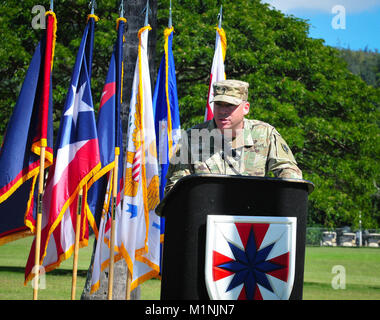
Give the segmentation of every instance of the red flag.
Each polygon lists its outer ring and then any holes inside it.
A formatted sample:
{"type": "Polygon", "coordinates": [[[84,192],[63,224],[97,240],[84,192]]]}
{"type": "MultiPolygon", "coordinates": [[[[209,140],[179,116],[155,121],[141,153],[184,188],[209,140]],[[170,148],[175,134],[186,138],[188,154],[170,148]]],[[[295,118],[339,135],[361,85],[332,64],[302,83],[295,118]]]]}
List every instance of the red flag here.
{"type": "MultiPolygon", "coordinates": [[[[77,214],[77,204],[79,191],[83,188],[84,202],[86,202],[87,190],[87,182],[100,168],[100,158],[94,111],[91,93],[88,62],[92,50],[86,51],[86,44],[92,40],[94,29],[94,18],[90,18],[85,30],[77,56],[68,93],[63,111],[55,149],[54,162],[50,169],[43,198],[42,211],[42,220],[40,262],[46,272],[56,268],[61,262],[69,257],[73,253],[75,238],[75,229],[77,214]]],[[[33,243],[25,270],[25,283],[33,277],[32,270],[34,262],[35,241],[33,243]]],[[[87,220],[82,210],[82,222],[80,240],[82,246],[87,244],[88,235],[87,230],[87,220]]]]}

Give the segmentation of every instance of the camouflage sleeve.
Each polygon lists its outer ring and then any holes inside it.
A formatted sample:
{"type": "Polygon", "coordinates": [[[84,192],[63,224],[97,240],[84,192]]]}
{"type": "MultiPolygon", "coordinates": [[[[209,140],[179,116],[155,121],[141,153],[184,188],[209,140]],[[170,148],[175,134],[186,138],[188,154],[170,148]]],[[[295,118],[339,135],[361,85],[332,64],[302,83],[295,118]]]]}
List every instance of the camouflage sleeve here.
{"type": "Polygon", "coordinates": [[[289,147],[285,141],[275,128],[273,129],[270,135],[270,146],[267,166],[268,166],[267,170],[273,172],[276,177],[283,178],[287,178],[302,179],[302,171],[298,168],[297,163],[289,147]]]}

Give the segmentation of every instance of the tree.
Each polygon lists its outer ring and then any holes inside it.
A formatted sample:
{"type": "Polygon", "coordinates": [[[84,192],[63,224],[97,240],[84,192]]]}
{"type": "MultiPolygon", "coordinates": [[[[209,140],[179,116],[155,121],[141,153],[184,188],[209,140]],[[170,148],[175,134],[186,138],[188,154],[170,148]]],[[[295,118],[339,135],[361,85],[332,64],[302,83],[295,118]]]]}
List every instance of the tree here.
{"type": "MultiPolygon", "coordinates": [[[[287,16],[256,0],[223,0],[223,24],[227,37],[226,73],[228,78],[236,78],[250,82],[249,99],[251,103],[250,117],[268,122],[275,126],[288,142],[293,151],[305,178],[315,183],[315,191],[310,195],[308,223],[337,227],[345,225],[358,226],[360,211],[364,228],[377,228],[380,224],[380,216],[375,185],[380,186],[380,135],[379,130],[380,90],[367,84],[349,70],[339,50],[325,45],[323,40],[308,38],[309,26],[307,22],[293,16],[287,16]]],[[[175,30],[173,44],[182,127],[186,129],[203,120],[215,39],[215,28],[221,1],[201,0],[173,0],[173,23],[175,30]]],[[[19,1],[0,1],[1,18],[0,23],[3,39],[0,49],[0,69],[2,77],[0,84],[0,135],[4,131],[41,31],[32,29],[30,23],[33,17],[31,10],[35,3],[31,0],[19,1]]],[[[89,9],[87,1],[58,1],[55,6],[58,20],[57,43],[53,70],[54,118],[57,127],[67,90],[76,53],[89,9]]],[[[118,15],[115,1],[106,0],[100,2],[96,14],[101,18],[96,27],[92,82],[94,102],[98,106],[115,36],[115,21],[118,15]]],[[[124,99],[123,117],[127,116],[130,91],[130,81],[136,59],[131,41],[136,40],[134,33],[142,23],[140,14],[145,5],[145,0],[131,3],[125,2],[128,30],[126,35],[124,99]]],[[[157,6],[157,23],[154,9],[151,18],[153,30],[150,34],[152,55],[156,63],[151,63],[153,84],[157,67],[163,51],[163,30],[167,24],[169,0],[150,1],[152,7],[157,6]],[[157,30],[157,53],[153,48],[157,30]]],[[[379,82],[379,71],[375,79],[379,82]]],[[[377,60],[376,71],[380,65],[377,60]]]]}
{"type": "MultiPolygon", "coordinates": [[[[338,50],[324,45],[324,40],[308,38],[309,26],[307,22],[293,16],[287,16],[256,0],[247,1],[225,0],[223,4],[223,26],[227,36],[226,73],[228,78],[237,78],[249,82],[251,107],[250,116],[273,124],[289,143],[306,178],[315,184],[315,191],[310,195],[309,224],[319,224],[327,226],[358,225],[360,210],[364,228],[380,226],[380,212],[371,206],[371,195],[376,191],[373,186],[373,179],[379,184],[379,100],[379,90],[370,86],[349,71],[338,50]]],[[[214,48],[216,19],[219,9],[214,0],[176,1],[173,10],[173,23],[175,30],[173,48],[176,65],[179,100],[182,127],[186,128],[203,121],[204,109],[208,91],[209,75],[214,48]]],[[[165,25],[166,9],[169,1],[159,1],[158,26],[162,29],[165,25]]]]}
{"type": "Polygon", "coordinates": [[[354,74],[358,75],[369,85],[376,87],[380,86],[379,80],[380,68],[380,53],[376,51],[361,50],[357,51],[353,51],[349,49],[341,49],[341,55],[346,62],[349,70],[354,74]]]}
{"type": "MultiPolygon", "coordinates": [[[[0,2],[0,8],[4,14],[0,19],[0,25],[5,42],[0,46],[0,69],[2,76],[2,80],[0,84],[0,135],[3,136],[6,126],[19,92],[33,53],[38,42],[44,30],[40,29],[33,29],[31,22],[38,13],[32,13],[32,9],[37,3],[32,0],[21,1],[10,0],[0,2]]],[[[74,1],[68,0],[54,2],[54,10],[57,16],[57,38],[54,58],[53,75],[54,127],[57,131],[59,124],[61,111],[64,104],[76,55],[89,11],[89,0],[74,1]]],[[[111,54],[115,36],[115,21],[118,16],[117,5],[115,1],[107,0],[102,2],[95,13],[101,18],[96,26],[93,60],[92,87],[94,103],[98,109],[102,89],[108,66],[108,61],[111,54]]],[[[38,5],[49,11],[50,1],[46,1],[38,5]]]]}

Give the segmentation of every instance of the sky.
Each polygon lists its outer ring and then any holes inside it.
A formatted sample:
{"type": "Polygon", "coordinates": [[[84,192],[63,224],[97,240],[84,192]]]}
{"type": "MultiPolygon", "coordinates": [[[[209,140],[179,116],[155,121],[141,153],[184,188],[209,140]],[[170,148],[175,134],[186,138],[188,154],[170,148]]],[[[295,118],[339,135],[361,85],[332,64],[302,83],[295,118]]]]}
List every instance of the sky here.
{"type": "Polygon", "coordinates": [[[261,0],[262,2],[267,3],[285,14],[295,16],[307,20],[310,26],[309,36],[313,38],[321,38],[325,40],[325,44],[336,47],[349,48],[353,50],[363,50],[366,48],[371,51],[380,50],[380,0],[261,0]]]}

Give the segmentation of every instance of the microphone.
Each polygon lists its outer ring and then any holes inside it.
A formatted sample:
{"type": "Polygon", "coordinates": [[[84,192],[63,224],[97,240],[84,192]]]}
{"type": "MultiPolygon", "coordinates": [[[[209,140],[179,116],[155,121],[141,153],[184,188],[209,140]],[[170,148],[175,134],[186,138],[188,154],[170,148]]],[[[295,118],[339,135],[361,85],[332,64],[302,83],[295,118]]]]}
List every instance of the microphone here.
{"type": "MultiPolygon", "coordinates": [[[[234,159],[238,161],[240,158],[237,153],[235,149],[231,149],[231,155],[234,159]]],[[[220,153],[222,159],[225,160],[226,160],[225,157],[224,150],[221,150],[220,153]]]]}

